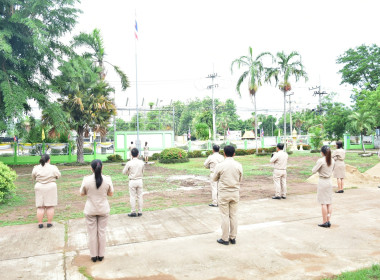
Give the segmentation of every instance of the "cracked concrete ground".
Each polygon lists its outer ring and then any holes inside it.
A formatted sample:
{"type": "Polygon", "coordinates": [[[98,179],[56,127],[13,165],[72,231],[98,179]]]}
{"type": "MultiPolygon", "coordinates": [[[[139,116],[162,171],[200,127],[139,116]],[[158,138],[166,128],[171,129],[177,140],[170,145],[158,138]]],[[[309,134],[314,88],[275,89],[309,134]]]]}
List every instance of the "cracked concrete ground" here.
{"type": "Polygon", "coordinates": [[[216,241],[220,236],[220,218],[218,209],[204,205],[191,207],[175,208],[145,213],[141,218],[130,218],[125,214],[110,216],[107,232],[107,246],[105,259],[101,262],[91,263],[87,246],[87,234],[84,219],[71,220],[65,224],[55,223],[53,228],[38,229],[36,224],[13,226],[0,228],[0,279],[26,279],[31,280],[54,279],[65,280],[88,279],[84,274],[97,280],[114,279],[124,280],[141,279],[152,280],[195,279],[199,280],[258,279],[318,279],[349,270],[354,270],[380,262],[380,207],[379,199],[380,189],[371,187],[347,190],[343,194],[334,194],[333,205],[332,227],[328,229],[317,227],[321,220],[320,207],[317,203],[315,194],[292,196],[285,200],[264,199],[241,202],[239,206],[239,223],[237,245],[221,246],[216,241]]]}

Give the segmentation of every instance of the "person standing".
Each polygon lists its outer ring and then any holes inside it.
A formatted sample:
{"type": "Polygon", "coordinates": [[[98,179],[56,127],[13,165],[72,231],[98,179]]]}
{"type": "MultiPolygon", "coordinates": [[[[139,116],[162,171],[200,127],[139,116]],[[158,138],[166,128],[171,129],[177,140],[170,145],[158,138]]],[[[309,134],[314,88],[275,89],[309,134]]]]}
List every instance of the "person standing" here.
{"type": "Polygon", "coordinates": [[[91,162],[91,167],[93,174],[84,177],[80,190],[81,197],[87,195],[87,198],[84,211],[88,234],[88,243],[91,259],[94,262],[103,260],[105,254],[106,240],[106,230],[110,209],[110,208],[107,196],[112,196],[114,192],[112,181],[110,177],[102,175],[102,162],[96,159],[91,162]]]}
{"type": "Polygon", "coordinates": [[[131,151],[132,156],[132,160],[128,161],[123,169],[122,173],[129,176],[129,189],[130,195],[131,213],[127,214],[130,217],[142,216],[143,200],[143,182],[142,178],[143,178],[144,167],[145,165],[143,161],[138,159],[139,152],[137,148],[133,148],[131,151]],[[136,197],[138,202],[138,213],[136,213],[136,197]]]}
{"type": "Polygon", "coordinates": [[[233,159],[235,152],[235,148],[230,145],[224,147],[225,160],[222,162],[216,165],[214,172],[213,180],[218,182],[218,203],[221,214],[222,222],[221,229],[222,227],[222,237],[216,241],[222,245],[236,244],[237,226],[238,226],[237,219],[237,211],[239,199],[239,191],[243,173],[242,165],[233,159]]]}
{"type": "Polygon", "coordinates": [[[337,179],[338,189],[339,190],[335,192],[338,193],[344,193],[344,188],[345,168],[345,161],[344,163],[345,155],[345,151],[343,148],[343,144],[341,141],[337,141],[336,144],[336,148],[337,148],[332,154],[332,158],[334,159],[335,163],[334,169],[333,172],[333,177],[337,179]]]}
{"type": "Polygon", "coordinates": [[[148,163],[149,157],[149,151],[148,142],[145,142],[144,151],[144,157],[145,163],[148,163]]]}
{"type": "Polygon", "coordinates": [[[322,212],[323,223],[317,226],[324,227],[330,227],[331,225],[330,221],[332,212],[332,188],[331,177],[333,172],[334,166],[334,161],[331,156],[331,151],[329,146],[326,145],[321,148],[321,152],[322,158],[318,159],[315,166],[313,167],[312,172],[314,174],[318,172],[319,174],[319,179],[317,187],[317,201],[321,204],[322,212]]]}
{"type": "Polygon", "coordinates": [[[132,157],[131,152],[133,148],[136,148],[136,146],[132,140],[131,143],[128,149],[129,149],[129,158],[131,161],[132,157]]]}
{"type": "Polygon", "coordinates": [[[212,203],[208,206],[214,207],[218,207],[218,183],[213,180],[214,174],[214,172],[216,165],[224,160],[223,156],[219,154],[220,147],[217,145],[213,145],[213,154],[209,155],[205,162],[204,163],[205,168],[210,169],[211,188],[212,194],[212,203]]]}
{"type": "Polygon", "coordinates": [[[46,154],[41,156],[40,165],[34,167],[32,173],[32,178],[36,181],[35,188],[35,199],[37,210],[38,227],[43,229],[43,219],[45,211],[46,211],[48,221],[47,222],[47,226],[48,228],[52,227],[52,222],[54,215],[54,208],[57,204],[57,189],[56,180],[61,177],[61,173],[56,166],[50,164],[50,156],[46,154]]]}
{"type": "Polygon", "coordinates": [[[273,163],[274,168],[273,175],[273,179],[275,187],[275,196],[272,197],[272,199],[286,199],[287,191],[286,181],[287,173],[286,171],[287,167],[288,155],[287,153],[283,151],[284,145],[283,143],[278,143],[276,148],[277,152],[273,153],[269,163],[273,163]]]}

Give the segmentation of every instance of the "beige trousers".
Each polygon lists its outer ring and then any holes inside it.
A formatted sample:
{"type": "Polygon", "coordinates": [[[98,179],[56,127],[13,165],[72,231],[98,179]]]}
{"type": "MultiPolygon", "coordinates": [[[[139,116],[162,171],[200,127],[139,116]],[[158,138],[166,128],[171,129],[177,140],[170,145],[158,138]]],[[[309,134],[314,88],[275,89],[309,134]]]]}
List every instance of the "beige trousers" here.
{"type": "Polygon", "coordinates": [[[130,200],[131,208],[131,212],[136,212],[136,197],[138,201],[138,213],[142,213],[143,203],[143,180],[141,179],[137,180],[130,180],[129,183],[130,200]]]}
{"type": "Polygon", "coordinates": [[[275,187],[275,196],[281,196],[286,197],[287,192],[286,179],[287,174],[285,170],[274,169],[273,174],[273,179],[275,187]]]}
{"type": "Polygon", "coordinates": [[[98,256],[103,257],[105,253],[106,241],[106,230],[108,219],[108,214],[104,215],[85,215],[86,225],[87,223],[88,239],[88,244],[90,252],[91,257],[95,257],[98,256]]]}
{"type": "Polygon", "coordinates": [[[218,199],[218,203],[221,214],[222,223],[221,227],[222,231],[222,239],[227,242],[230,238],[235,240],[237,233],[237,225],[238,227],[237,218],[237,213],[239,198],[239,191],[235,191],[231,192],[219,192],[218,199]]]}
{"type": "Polygon", "coordinates": [[[212,199],[212,204],[217,205],[218,203],[218,183],[217,181],[213,181],[213,178],[214,174],[212,171],[210,174],[211,185],[212,199]]]}

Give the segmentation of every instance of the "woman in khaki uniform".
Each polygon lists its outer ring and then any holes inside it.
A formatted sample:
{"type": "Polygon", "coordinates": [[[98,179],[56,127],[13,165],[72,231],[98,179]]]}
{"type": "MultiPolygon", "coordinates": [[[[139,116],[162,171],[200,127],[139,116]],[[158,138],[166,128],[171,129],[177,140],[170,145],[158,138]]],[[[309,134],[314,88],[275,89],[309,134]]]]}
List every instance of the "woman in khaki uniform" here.
{"type": "Polygon", "coordinates": [[[144,151],[144,157],[145,163],[148,163],[149,157],[149,151],[148,142],[145,142],[144,151]]]}
{"type": "Polygon", "coordinates": [[[345,155],[345,151],[343,148],[343,144],[341,141],[337,141],[336,144],[337,149],[332,153],[332,158],[334,159],[335,163],[334,169],[333,172],[333,178],[337,178],[338,190],[336,193],[342,193],[345,191],[343,190],[344,186],[345,170],[345,161],[344,163],[345,155]]]}
{"type": "Polygon", "coordinates": [[[91,167],[94,174],[84,177],[80,190],[81,196],[87,195],[87,199],[84,210],[85,218],[87,226],[91,259],[94,262],[103,260],[105,251],[106,241],[106,229],[110,208],[107,197],[113,195],[114,190],[111,177],[102,175],[102,162],[99,160],[93,160],[91,163],[91,167]]]}
{"type": "Polygon", "coordinates": [[[332,205],[331,207],[332,199],[332,189],[331,176],[333,172],[334,166],[334,161],[331,156],[331,152],[330,147],[325,145],[321,148],[321,152],[322,158],[319,159],[315,165],[312,170],[313,173],[319,173],[319,179],[317,189],[317,198],[322,207],[322,211],[323,223],[317,226],[324,227],[330,227],[331,225],[330,220],[332,212],[332,205]]]}
{"type": "Polygon", "coordinates": [[[56,180],[61,177],[61,174],[56,166],[50,164],[50,156],[46,154],[41,157],[40,161],[40,165],[34,167],[32,173],[32,178],[36,181],[35,188],[35,198],[37,210],[38,227],[43,229],[43,219],[45,211],[46,210],[47,217],[48,221],[47,226],[48,228],[52,226],[52,220],[54,216],[54,208],[57,204],[57,189],[56,180]]]}

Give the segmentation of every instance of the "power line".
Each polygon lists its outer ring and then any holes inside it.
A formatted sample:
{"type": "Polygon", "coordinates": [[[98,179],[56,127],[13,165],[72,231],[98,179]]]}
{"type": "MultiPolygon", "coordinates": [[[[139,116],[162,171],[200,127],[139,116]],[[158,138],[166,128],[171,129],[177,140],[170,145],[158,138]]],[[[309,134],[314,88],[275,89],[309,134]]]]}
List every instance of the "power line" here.
{"type": "Polygon", "coordinates": [[[318,89],[318,91],[314,91],[313,97],[314,96],[318,95],[319,97],[319,107],[321,107],[321,99],[322,95],[327,94],[328,94],[328,93],[324,91],[322,93],[321,91],[321,87],[320,85],[312,88],[309,88],[309,90],[313,90],[318,89]]]}

